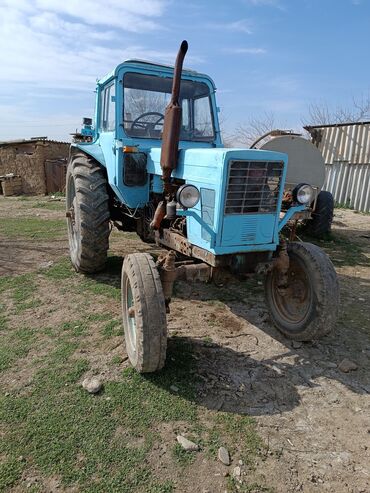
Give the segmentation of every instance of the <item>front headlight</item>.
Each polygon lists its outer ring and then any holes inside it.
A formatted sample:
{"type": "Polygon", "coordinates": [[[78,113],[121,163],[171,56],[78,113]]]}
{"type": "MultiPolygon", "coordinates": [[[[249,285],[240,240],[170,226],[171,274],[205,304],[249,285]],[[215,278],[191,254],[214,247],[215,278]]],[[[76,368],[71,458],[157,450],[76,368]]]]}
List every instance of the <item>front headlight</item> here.
{"type": "Polygon", "coordinates": [[[194,185],[188,184],[183,184],[177,191],[176,198],[180,205],[185,209],[194,207],[199,201],[200,197],[200,193],[198,189],[194,185]]]}
{"type": "Polygon", "coordinates": [[[313,201],[314,197],[314,191],[312,187],[310,185],[306,184],[298,184],[293,191],[293,200],[303,205],[309,204],[313,201]]]}

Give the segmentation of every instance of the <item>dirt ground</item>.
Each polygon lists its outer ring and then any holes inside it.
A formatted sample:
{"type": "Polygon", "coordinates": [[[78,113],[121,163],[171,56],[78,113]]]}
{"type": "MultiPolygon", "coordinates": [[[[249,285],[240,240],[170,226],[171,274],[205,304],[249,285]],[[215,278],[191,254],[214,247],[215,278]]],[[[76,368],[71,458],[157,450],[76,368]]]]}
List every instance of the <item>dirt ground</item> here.
{"type": "MultiPolygon", "coordinates": [[[[199,380],[195,403],[207,411],[219,411],[255,417],[258,432],[265,445],[263,453],[258,455],[254,467],[246,470],[248,484],[264,484],[266,489],[240,489],[246,491],[366,493],[370,491],[370,364],[370,216],[338,208],[333,226],[333,239],[320,243],[333,260],[339,278],[341,294],[340,315],[335,332],[316,343],[293,343],[278,333],[270,321],[264,301],[262,279],[253,279],[218,288],[211,285],[178,283],[168,319],[169,338],[180,338],[190,343],[196,364],[195,371],[199,380]],[[356,369],[344,374],[338,367],[345,358],[355,363],[356,369]]],[[[63,210],[32,207],[39,199],[24,201],[0,198],[0,276],[12,276],[49,268],[68,254],[66,238],[62,236],[56,240],[51,237],[37,241],[37,231],[29,237],[1,227],[1,221],[10,218],[35,218],[56,221],[63,220],[63,210]]],[[[22,325],[32,324],[35,319],[43,321],[49,326],[56,326],[65,320],[77,317],[84,297],[65,293],[61,308],[60,284],[54,288],[40,276],[39,295],[41,303],[22,312],[22,325]]],[[[226,490],[224,474],[217,461],[203,459],[192,462],[180,479],[176,472],[166,471],[174,481],[176,493],[197,492],[222,493],[226,490]]],[[[122,337],[118,336],[102,345],[95,344],[93,335],[87,339],[85,353],[91,364],[90,374],[99,374],[106,380],[118,381],[123,366],[127,365],[122,337]],[[119,369],[111,367],[108,363],[114,355],[122,357],[119,369]]],[[[114,232],[111,239],[111,254],[117,258],[117,266],[124,255],[131,252],[152,250],[133,235],[124,235],[114,232]]],[[[0,385],[9,392],[18,391],[32,379],[32,374],[16,365],[0,378],[0,385]]],[[[119,274],[108,271],[100,276],[108,288],[119,283],[119,274]]],[[[120,317],[119,299],[111,298],[103,308],[120,317]]],[[[164,455],[161,460],[152,458],[152,467],[160,471],[172,468],[164,455]]],[[[51,484],[44,491],[62,491],[51,484]]],[[[100,308],[91,304],[91,312],[99,313],[100,308]]],[[[46,343],[37,351],[49,351],[46,343]]],[[[16,486],[13,491],[23,491],[22,486],[16,486]]],[[[236,485],[234,492],[242,487],[236,485]]]]}

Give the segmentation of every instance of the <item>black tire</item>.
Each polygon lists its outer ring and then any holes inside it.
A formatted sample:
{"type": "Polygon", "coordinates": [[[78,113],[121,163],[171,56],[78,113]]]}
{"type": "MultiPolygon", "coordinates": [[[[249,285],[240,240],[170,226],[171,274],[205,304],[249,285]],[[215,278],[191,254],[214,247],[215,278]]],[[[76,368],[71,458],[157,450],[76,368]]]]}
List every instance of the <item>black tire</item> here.
{"type": "Polygon", "coordinates": [[[122,267],[121,290],[122,312],[127,354],[132,365],[140,373],[154,372],[160,370],[165,364],[167,344],[167,329],[165,301],[159,273],[151,256],[145,253],[137,253],[126,256],[122,267]]]}
{"type": "Polygon", "coordinates": [[[333,219],[334,211],[334,201],[333,197],[331,193],[326,191],[321,191],[317,198],[315,211],[312,214],[312,218],[306,222],[306,232],[312,236],[318,238],[324,237],[331,231],[331,227],[333,219]]]}
{"type": "Polygon", "coordinates": [[[328,256],[318,247],[310,243],[291,242],[287,245],[290,263],[287,288],[279,288],[279,276],[277,270],[273,269],[266,277],[265,288],[266,301],[272,319],[275,325],[286,337],[299,341],[307,341],[320,339],[334,329],[337,317],[339,304],[339,290],[336,272],[328,256]]]}
{"type": "Polygon", "coordinates": [[[104,269],[109,245],[109,220],[110,216],[108,202],[107,181],[101,166],[92,158],[81,152],[73,156],[68,166],[66,178],[66,201],[67,221],[70,255],[71,261],[76,271],[87,273],[93,273],[104,269]]]}

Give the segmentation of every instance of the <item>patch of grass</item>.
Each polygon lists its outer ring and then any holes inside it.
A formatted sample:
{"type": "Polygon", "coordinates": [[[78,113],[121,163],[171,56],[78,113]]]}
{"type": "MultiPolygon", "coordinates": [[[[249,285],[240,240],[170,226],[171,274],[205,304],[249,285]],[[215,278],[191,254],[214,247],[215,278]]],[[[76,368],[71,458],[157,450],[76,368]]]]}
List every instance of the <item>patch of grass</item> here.
{"type": "Polygon", "coordinates": [[[71,263],[69,257],[64,257],[59,260],[49,268],[41,271],[42,274],[46,277],[55,280],[59,280],[71,278],[77,276],[77,274],[73,268],[71,263]]]}
{"type": "Polygon", "coordinates": [[[0,235],[11,237],[27,238],[32,239],[47,239],[65,236],[66,230],[65,221],[59,220],[43,219],[32,217],[19,217],[15,218],[2,218],[0,224],[0,235]]]}
{"type": "Polygon", "coordinates": [[[3,315],[0,314],[0,331],[4,331],[6,330],[8,326],[7,322],[7,318],[3,315]]]}
{"type": "Polygon", "coordinates": [[[174,459],[179,465],[183,467],[187,466],[191,464],[195,461],[196,457],[196,452],[188,451],[184,449],[183,448],[179,443],[177,443],[173,446],[172,451],[172,455],[174,459]]]}
{"type": "Polygon", "coordinates": [[[65,192],[58,191],[56,192],[51,192],[48,194],[49,196],[60,197],[65,197],[65,192]]]}
{"type": "Polygon", "coordinates": [[[27,355],[35,338],[35,332],[28,328],[20,328],[13,332],[8,332],[3,335],[0,347],[0,372],[4,371],[11,367],[14,362],[27,355]]]}
{"type": "Polygon", "coordinates": [[[88,328],[88,323],[84,320],[79,320],[75,321],[62,323],[61,328],[62,331],[68,331],[71,335],[75,337],[79,337],[87,332],[88,328]]]}
{"type": "Polygon", "coordinates": [[[370,260],[364,253],[363,249],[356,243],[333,233],[329,233],[325,239],[318,240],[318,239],[307,236],[304,237],[304,240],[316,244],[326,252],[330,257],[335,266],[354,266],[359,265],[366,266],[370,266],[370,260]]]}
{"type": "Polygon", "coordinates": [[[245,464],[252,465],[256,457],[263,447],[263,443],[256,430],[256,424],[254,419],[248,416],[244,416],[228,413],[218,413],[214,418],[205,440],[205,447],[209,456],[215,458],[217,455],[217,451],[220,446],[225,446],[233,456],[236,451],[236,443],[239,448],[238,454],[245,464]]]}
{"type": "Polygon", "coordinates": [[[175,486],[173,482],[169,480],[168,480],[161,483],[155,483],[151,485],[149,490],[147,491],[150,493],[173,493],[175,490],[175,486]]]}
{"type": "MultiPolygon", "coordinates": [[[[77,384],[89,368],[89,363],[83,359],[76,359],[75,353],[78,343],[73,332],[75,322],[64,323],[56,342],[55,348],[39,360],[38,368],[26,396],[13,394],[0,397],[0,425],[5,432],[0,444],[0,454],[10,459],[9,471],[5,476],[7,485],[18,484],[22,470],[14,469],[12,458],[24,455],[26,465],[30,463],[42,475],[49,476],[58,475],[66,488],[76,485],[83,491],[96,492],[139,492],[168,493],[173,491],[173,483],[164,479],[159,483],[145,463],[145,458],[153,445],[153,430],[160,423],[171,421],[193,422],[198,419],[196,405],[188,400],[194,395],[194,387],[189,372],[192,362],[190,347],[177,340],[170,350],[170,363],[167,369],[155,375],[143,376],[131,369],[125,370],[119,382],[106,382],[104,392],[98,396],[90,395],[77,384]],[[171,394],[168,389],[174,380],[181,385],[183,396],[171,394]],[[125,429],[125,438],[113,439],[118,426],[125,429]],[[131,446],[136,437],[143,437],[136,447],[131,446]]],[[[21,333],[11,334],[18,348],[23,337],[21,333]]]]}
{"type": "Polygon", "coordinates": [[[5,460],[0,463],[0,491],[6,491],[10,487],[15,484],[15,483],[20,477],[22,473],[23,466],[22,462],[18,460],[13,456],[7,456],[5,460]]]}
{"type": "Polygon", "coordinates": [[[17,276],[5,276],[0,279],[0,294],[8,291],[14,304],[15,312],[19,313],[23,311],[40,305],[42,301],[35,297],[37,294],[37,286],[35,280],[35,274],[33,273],[17,276]]]}
{"type": "Polygon", "coordinates": [[[120,300],[121,292],[120,288],[110,284],[101,281],[101,276],[96,276],[86,277],[82,279],[78,286],[79,290],[84,291],[88,291],[94,295],[101,296],[105,296],[109,298],[112,298],[116,300],[120,300]]]}
{"type": "Polygon", "coordinates": [[[33,207],[31,208],[44,209],[45,209],[53,211],[64,211],[65,209],[65,203],[60,201],[40,201],[31,206],[33,207]]]}
{"type": "Polygon", "coordinates": [[[121,335],[122,335],[121,321],[114,319],[106,323],[102,331],[103,336],[107,338],[116,336],[121,335]]]}

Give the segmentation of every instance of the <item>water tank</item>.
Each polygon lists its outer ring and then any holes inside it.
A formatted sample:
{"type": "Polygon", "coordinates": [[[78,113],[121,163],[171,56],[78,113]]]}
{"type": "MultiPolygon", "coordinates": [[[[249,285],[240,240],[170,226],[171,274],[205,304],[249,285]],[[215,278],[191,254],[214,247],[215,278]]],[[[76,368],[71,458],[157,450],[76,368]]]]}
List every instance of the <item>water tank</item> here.
{"type": "Polygon", "coordinates": [[[325,180],[325,165],[321,152],[310,141],[299,136],[293,135],[286,135],[273,138],[263,145],[261,149],[281,152],[288,155],[288,164],[286,182],[286,189],[292,187],[300,183],[307,183],[321,190],[325,180]]]}

